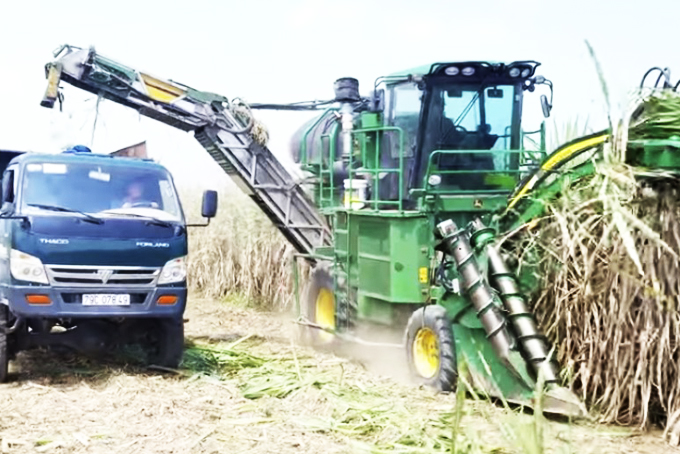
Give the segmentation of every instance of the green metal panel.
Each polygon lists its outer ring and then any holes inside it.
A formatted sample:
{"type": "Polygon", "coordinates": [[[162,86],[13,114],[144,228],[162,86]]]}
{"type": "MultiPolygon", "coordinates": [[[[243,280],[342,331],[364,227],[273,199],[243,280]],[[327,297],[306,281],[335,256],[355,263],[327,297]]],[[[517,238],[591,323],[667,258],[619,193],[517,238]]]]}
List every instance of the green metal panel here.
{"type": "Polygon", "coordinates": [[[425,216],[418,218],[398,218],[391,222],[392,268],[392,282],[391,289],[393,302],[407,303],[418,301],[426,301],[429,284],[429,268],[431,257],[434,253],[431,249],[433,242],[432,233],[433,227],[425,216]]]}
{"type": "Polygon", "coordinates": [[[432,231],[430,220],[423,214],[415,212],[390,213],[359,210],[355,211],[338,210],[335,214],[336,254],[337,261],[347,267],[349,280],[348,287],[357,289],[359,315],[373,318],[376,313],[382,314],[377,318],[387,321],[391,310],[378,307],[381,302],[396,303],[418,303],[426,301],[429,293],[429,266],[431,257],[432,231]]]}
{"type": "Polygon", "coordinates": [[[447,311],[451,320],[455,320],[455,324],[459,324],[471,329],[479,329],[483,330],[483,326],[476,314],[472,303],[467,299],[459,294],[442,294],[442,297],[437,299],[438,304],[444,307],[447,311]]]}
{"type": "Polygon", "coordinates": [[[428,293],[428,281],[420,282],[421,267],[427,269],[429,264],[429,247],[432,242],[430,224],[425,216],[411,217],[400,216],[388,218],[377,215],[361,215],[355,216],[358,227],[356,240],[358,244],[358,258],[357,262],[359,281],[359,294],[395,303],[413,303],[425,301],[428,293]]]}
{"type": "Polygon", "coordinates": [[[358,299],[358,319],[364,321],[368,321],[385,325],[391,325],[395,322],[394,306],[393,304],[379,299],[370,297],[360,292],[358,299]]]}
{"type": "Polygon", "coordinates": [[[447,293],[437,303],[444,307],[452,321],[452,331],[454,335],[459,370],[467,370],[469,375],[466,379],[471,380],[475,385],[476,390],[511,401],[518,403],[529,403],[533,393],[534,380],[524,359],[518,351],[511,351],[508,364],[500,359],[494,350],[471,302],[461,294],[447,293]]]}
{"type": "Polygon", "coordinates": [[[378,217],[353,216],[359,225],[357,236],[351,240],[357,243],[359,252],[356,261],[352,264],[357,267],[359,279],[355,284],[359,286],[359,294],[385,300],[390,300],[390,291],[393,277],[391,272],[392,266],[392,258],[390,254],[392,247],[390,235],[390,222],[378,217]]]}
{"type": "Polygon", "coordinates": [[[453,329],[459,370],[463,369],[462,364],[466,364],[466,369],[470,375],[467,379],[472,381],[476,390],[484,392],[491,396],[502,397],[507,401],[516,403],[527,404],[532,401],[534,380],[528,372],[527,364],[518,352],[511,352],[510,359],[510,364],[504,364],[496,355],[491,344],[487,339],[487,335],[483,329],[474,329],[458,324],[454,324],[453,329]]]}
{"type": "Polygon", "coordinates": [[[478,194],[472,195],[466,194],[434,195],[425,196],[424,203],[429,210],[441,213],[463,213],[468,214],[469,219],[464,222],[467,223],[474,216],[479,216],[492,211],[498,210],[507,206],[507,195],[498,195],[478,194]]]}
{"type": "Polygon", "coordinates": [[[636,165],[651,168],[659,168],[672,170],[676,170],[680,169],[680,139],[676,136],[672,138],[663,140],[643,140],[629,141],[626,153],[626,162],[632,165],[636,165]]]}
{"type": "Polygon", "coordinates": [[[382,126],[381,116],[379,113],[369,112],[363,112],[361,115],[361,129],[378,128],[382,126]]]}

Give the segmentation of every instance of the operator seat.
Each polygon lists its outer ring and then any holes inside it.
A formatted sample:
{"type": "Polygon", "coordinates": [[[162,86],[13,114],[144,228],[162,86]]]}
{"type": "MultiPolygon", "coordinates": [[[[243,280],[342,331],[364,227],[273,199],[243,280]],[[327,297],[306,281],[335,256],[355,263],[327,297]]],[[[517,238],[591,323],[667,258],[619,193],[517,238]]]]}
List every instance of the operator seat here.
{"type": "MultiPolygon", "coordinates": [[[[484,189],[486,185],[484,181],[489,171],[495,170],[493,152],[480,153],[479,150],[491,150],[498,139],[498,135],[490,133],[490,124],[480,124],[475,131],[454,131],[457,135],[452,147],[447,143],[440,144],[439,149],[469,150],[475,152],[467,153],[463,152],[440,157],[438,165],[441,170],[453,170],[466,171],[466,173],[442,175],[442,185],[457,185],[460,189],[467,190],[484,189]]],[[[453,125],[450,119],[446,118],[445,121],[453,125]]]]}
{"type": "Polygon", "coordinates": [[[469,136],[475,136],[475,144],[473,149],[482,150],[491,150],[497,141],[499,137],[497,134],[490,134],[491,128],[492,127],[488,124],[485,123],[478,126],[476,132],[469,136]]]}

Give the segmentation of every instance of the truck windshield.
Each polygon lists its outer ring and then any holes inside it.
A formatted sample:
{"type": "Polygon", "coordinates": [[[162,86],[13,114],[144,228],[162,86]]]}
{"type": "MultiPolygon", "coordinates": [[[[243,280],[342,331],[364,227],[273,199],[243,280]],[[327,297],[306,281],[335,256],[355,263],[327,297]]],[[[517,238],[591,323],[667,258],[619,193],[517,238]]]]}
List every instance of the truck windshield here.
{"type": "MultiPolygon", "coordinates": [[[[57,207],[96,215],[100,217],[111,216],[146,216],[162,220],[183,222],[183,218],[178,197],[169,173],[161,168],[153,167],[129,166],[104,162],[100,163],[62,163],[50,162],[38,163],[32,162],[25,165],[18,196],[22,213],[29,214],[57,207]]],[[[68,211],[56,211],[51,212],[68,215],[68,211]]]]}

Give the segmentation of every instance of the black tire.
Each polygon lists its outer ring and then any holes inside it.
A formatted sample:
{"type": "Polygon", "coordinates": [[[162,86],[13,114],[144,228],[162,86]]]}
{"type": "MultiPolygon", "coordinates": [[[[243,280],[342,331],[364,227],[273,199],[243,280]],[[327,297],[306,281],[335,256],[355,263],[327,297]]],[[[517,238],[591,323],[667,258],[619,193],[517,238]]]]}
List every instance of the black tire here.
{"type": "Polygon", "coordinates": [[[8,374],[9,354],[9,335],[4,332],[8,324],[8,307],[0,303],[0,383],[6,382],[8,374]]]}
{"type": "Polygon", "coordinates": [[[407,324],[405,336],[405,344],[409,369],[416,381],[444,392],[455,391],[457,384],[457,361],[452,324],[443,306],[432,305],[417,309],[410,317],[407,324]]]}
{"type": "Polygon", "coordinates": [[[159,319],[160,329],[160,339],[159,352],[157,360],[159,366],[170,367],[176,370],[182,363],[182,359],[184,355],[184,320],[182,316],[178,318],[159,319]]]}
{"type": "Polygon", "coordinates": [[[184,349],[184,326],[183,317],[175,318],[160,319],[156,320],[155,340],[155,344],[149,359],[151,364],[169,368],[177,369],[182,362],[184,349]]]}
{"type": "MultiPolygon", "coordinates": [[[[307,285],[302,294],[300,305],[300,310],[301,314],[308,322],[330,328],[335,329],[335,298],[333,290],[333,279],[330,272],[330,263],[319,262],[312,271],[307,285]],[[322,314],[317,310],[318,306],[325,309],[322,314]],[[330,320],[328,310],[332,311],[332,316],[330,320]],[[329,308],[328,304],[332,304],[332,309],[329,308]],[[330,297],[332,301],[328,301],[330,297]]],[[[316,347],[329,347],[335,343],[335,336],[328,332],[312,327],[300,325],[300,339],[304,344],[316,347]]]]}

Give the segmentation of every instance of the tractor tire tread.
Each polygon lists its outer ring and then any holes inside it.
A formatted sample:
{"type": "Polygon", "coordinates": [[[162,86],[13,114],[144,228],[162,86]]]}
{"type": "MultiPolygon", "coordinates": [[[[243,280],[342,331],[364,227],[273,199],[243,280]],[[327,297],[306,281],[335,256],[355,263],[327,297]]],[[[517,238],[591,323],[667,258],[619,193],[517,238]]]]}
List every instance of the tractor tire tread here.
{"type": "MultiPolygon", "coordinates": [[[[302,293],[300,308],[300,312],[310,323],[316,323],[316,302],[319,291],[323,288],[333,289],[333,278],[331,274],[331,264],[327,262],[319,262],[312,270],[307,284],[302,293]]],[[[299,340],[305,345],[318,348],[331,348],[337,339],[324,342],[319,340],[318,335],[318,331],[316,328],[300,325],[299,330],[299,340]]]]}
{"type": "Polygon", "coordinates": [[[452,328],[452,324],[444,308],[435,304],[417,309],[409,318],[406,329],[405,340],[409,366],[414,377],[441,392],[451,392],[456,390],[458,374],[457,367],[457,357],[455,347],[455,340],[452,328]],[[413,365],[412,354],[413,342],[416,332],[424,326],[429,327],[436,334],[439,346],[440,366],[438,373],[433,377],[428,379],[418,376],[413,365]]]}

